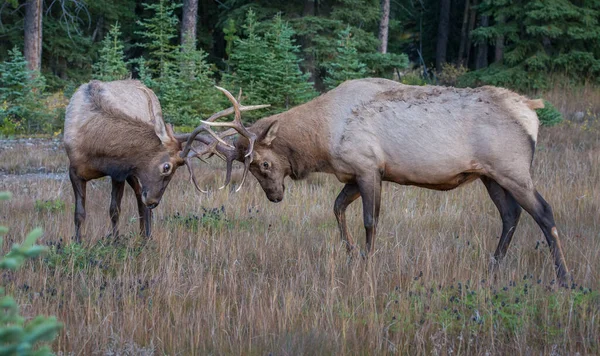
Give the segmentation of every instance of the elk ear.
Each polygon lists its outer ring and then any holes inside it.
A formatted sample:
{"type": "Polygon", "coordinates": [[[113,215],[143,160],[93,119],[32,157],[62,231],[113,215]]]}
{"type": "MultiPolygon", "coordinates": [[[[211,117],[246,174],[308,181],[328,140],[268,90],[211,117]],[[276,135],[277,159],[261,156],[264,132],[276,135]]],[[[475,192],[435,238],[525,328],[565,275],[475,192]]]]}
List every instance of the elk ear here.
{"type": "Polygon", "coordinates": [[[260,141],[260,143],[265,145],[270,146],[272,142],[276,137],[279,125],[279,121],[277,120],[276,120],[268,127],[264,134],[264,136],[260,141]]]}
{"type": "Polygon", "coordinates": [[[173,142],[178,142],[174,137],[172,128],[165,125],[160,104],[156,96],[153,91],[144,86],[140,86],[139,89],[143,91],[147,98],[148,102],[148,107],[151,118],[150,118],[154,125],[154,130],[163,145],[167,145],[173,142]]]}

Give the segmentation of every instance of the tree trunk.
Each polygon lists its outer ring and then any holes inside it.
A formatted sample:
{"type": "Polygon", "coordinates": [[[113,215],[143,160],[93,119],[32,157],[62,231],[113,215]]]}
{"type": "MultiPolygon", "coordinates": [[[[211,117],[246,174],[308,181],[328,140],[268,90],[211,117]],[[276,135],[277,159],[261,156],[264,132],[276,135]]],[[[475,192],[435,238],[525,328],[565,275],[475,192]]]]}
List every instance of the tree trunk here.
{"type": "Polygon", "coordinates": [[[197,16],[198,12],[198,0],[184,0],[183,11],[181,26],[181,43],[182,45],[188,42],[193,43],[195,49],[196,37],[197,16]]]}
{"type": "Polygon", "coordinates": [[[380,40],[379,48],[379,52],[384,54],[387,53],[388,41],[389,26],[390,6],[390,0],[381,0],[381,15],[379,31],[379,42],[380,40]]]}
{"type": "MultiPolygon", "coordinates": [[[[488,66],[488,58],[487,60],[488,52],[488,42],[478,43],[477,48],[476,69],[480,69],[484,68],[488,66]]],[[[480,27],[487,27],[489,24],[489,16],[481,16],[480,21],[480,27]]]]}
{"type": "Polygon", "coordinates": [[[476,9],[478,2],[478,0],[473,0],[473,3],[471,7],[471,12],[469,20],[467,35],[467,44],[465,49],[466,53],[466,59],[465,63],[467,67],[469,64],[471,50],[472,42],[472,32],[474,28],[476,19],[477,9],[476,9]]]}
{"type": "Polygon", "coordinates": [[[468,26],[470,0],[465,0],[465,5],[464,9],[462,25],[461,30],[461,36],[458,54],[458,61],[457,61],[459,65],[463,65],[464,56],[465,48],[467,40],[467,24],[468,26]]]}
{"type": "Polygon", "coordinates": [[[449,27],[450,5],[450,0],[440,0],[440,17],[438,25],[438,33],[436,51],[436,67],[437,71],[441,71],[443,65],[446,61],[446,55],[448,40],[449,27]]]}
{"type": "Polygon", "coordinates": [[[315,0],[305,0],[304,3],[304,4],[303,13],[302,11],[303,16],[315,16],[315,0]]]}
{"type": "Polygon", "coordinates": [[[28,0],[26,4],[26,11],[24,21],[24,56],[28,63],[28,67],[30,70],[39,71],[41,70],[42,44],[42,0],[28,0]]]}
{"type": "MultiPolygon", "coordinates": [[[[495,49],[495,63],[501,63],[503,59],[504,41],[504,35],[500,35],[496,38],[495,49]]],[[[502,25],[504,24],[504,16],[499,16],[496,20],[497,24],[502,25]]]]}

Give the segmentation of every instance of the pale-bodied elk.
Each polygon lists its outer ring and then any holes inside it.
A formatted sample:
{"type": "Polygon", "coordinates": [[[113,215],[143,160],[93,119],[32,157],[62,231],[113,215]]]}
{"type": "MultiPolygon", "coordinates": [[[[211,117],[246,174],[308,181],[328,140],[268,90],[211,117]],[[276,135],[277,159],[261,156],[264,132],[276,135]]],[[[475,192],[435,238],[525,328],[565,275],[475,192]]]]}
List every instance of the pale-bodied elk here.
{"type": "Polygon", "coordinates": [[[255,137],[242,126],[240,112],[265,107],[265,105],[241,106],[226,89],[218,88],[232,101],[233,107],[216,113],[197,127],[194,134],[175,135],[171,126],[164,123],[160,104],[155,94],[136,79],[110,82],[92,81],[79,87],[71,99],[66,111],[64,130],[64,144],[69,160],[69,175],[75,195],[75,239],[79,241],[81,237],[81,228],[85,219],[86,187],[87,181],[110,175],[112,184],[111,201],[109,210],[113,236],[118,236],[118,222],[125,181],[133,188],[137,201],[141,232],[147,236],[151,234],[152,209],[158,205],[175,171],[184,164],[188,166],[192,180],[197,187],[190,161],[191,157],[200,157],[210,151],[217,141],[227,145],[209,126],[214,125],[231,127],[252,142],[255,137]],[[235,112],[236,116],[233,122],[212,122],[235,112]],[[198,140],[203,149],[199,151],[191,145],[198,140]],[[211,136],[197,136],[201,132],[207,132],[211,136]]]}
{"type": "MultiPolygon", "coordinates": [[[[331,91],[309,102],[282,113],[259,120],[248,129],[257,136],[250,169],[271,201],[278,202],[284,198],[284,178],[302,179],[312,172],[332,173],[345,185],[335,201],[334,209],[342,239],[350,252],[355,246],[347,227],[345,213],[347,207],[360,196],[362,200],[367,255],[372,251],[379,217],[382,180],[438,190],[449,190],[478,179],[484,184],[502,219],[502,230],[499,244],[494,254],[495,262],[500,261],[505,255],[518,223],[522,208],[533,217],[543,232],[553,255],[556,272],[561,282],[566,283],[568,272],[551,208],[535,188],[530,173],[538,131],[539,122],[534,109],[543,107],[542,100],[531,100],[505,89],[490,86],[474,89],[428,86],[407,86],[390,80],[370,78],[348,81],[331,91]]],[[[239,138],[235,145],[241,154],[247,146],[247,140],[239,138]]]]}

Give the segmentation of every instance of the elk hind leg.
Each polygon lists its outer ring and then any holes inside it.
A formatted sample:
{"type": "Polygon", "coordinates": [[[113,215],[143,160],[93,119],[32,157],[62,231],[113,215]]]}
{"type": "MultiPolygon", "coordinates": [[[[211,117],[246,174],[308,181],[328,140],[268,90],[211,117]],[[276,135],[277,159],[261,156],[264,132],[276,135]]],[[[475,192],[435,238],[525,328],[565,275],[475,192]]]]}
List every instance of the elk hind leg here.
{"type": "MultiPolygon", "coordinates": [[[[487,190],[490,197],[497,208],[500,214],[502,222],[502,231],[499,243],[494,254],[494,258],[495,262],[499,262],[504,258],[518,224],[522,210],[521,206],[517,202],[510,192],[501,187],[497,182],[490,178],[483,176],[481,179],[487,190]]],[[[493,263],[493,267],[497,265],[497,263],[493,263]]]]}
{"type": "Polygon", "coordinates": [[[125,182],[121,181],[117,181],[111,177],[112,186],[110,207],[109,211],[112,227],[112,234],[113,238],[117,238],[119,236],[118,225],[121,207],[121,203],[123,195],[125,182]]]}
{"type": "Polygon", "coordinates": [[[127,179],[128,184],[131,186],[134,191],[136,198],[137,202],[140,225],[141,234],[147,237],[150,237],[151,233],[152,211],[143,203],[142,196],[142,189],[136,177],[130,176],[127,179]]]}
{"type": "Polygon", "coordinates": [[[357,184],[346,184],[335,200],[334,209],[334,213],[336,217],[341,236],[341,240],[345,243],[348,253],[351,253],[355,246],[351,236],[348,230],[345,213],[348,206],[360,196],[359,190],[357,184]]]}
{"type": "Polygon", "coordinates": [[[74,168],[70,166],[69,173],[70,181],[71,181],[74,193],[75,207],[74,215],[75,233],[74,237],[77,242],[81,242],[81,228],[85,221],[86,215],[85,207],[86,195],[86,181],[78,176],[74,168]]]}
{"type": "Polygon", "coordinates": [[[527,175],[527,179],[522,181],[517,181],[513,179],[506,179],[500,184],[512,194],[517,201],[534,219],[541,229],[545,237],[553,256],[556,273],[559,281],[561,285],[567,285],[569,278],[569,272],[565,260],[553,214],[551,207],[537,191],[534,187],[530,177],[527,175]]]}

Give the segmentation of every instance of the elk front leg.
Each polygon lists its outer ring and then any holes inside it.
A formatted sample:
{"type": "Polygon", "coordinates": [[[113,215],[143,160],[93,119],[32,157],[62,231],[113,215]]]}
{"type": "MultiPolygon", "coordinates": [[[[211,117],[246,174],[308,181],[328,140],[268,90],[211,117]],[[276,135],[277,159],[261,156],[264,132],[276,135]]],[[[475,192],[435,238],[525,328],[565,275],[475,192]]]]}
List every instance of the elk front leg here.
{"type": "Polygon", "coordinates": [[[136,177],[130,176],[127,179],[128,184],[131,186],[134,191],[136,198],[137,202],[140,225],[141,234],[147,237],[150,237],[151,233],[152,211],[143,203],[142,196],[142,189],[136,177]]]}
{"type": "Polygon", "coordinates": [[[381,178],[377,174],[372,177],[358,180],[358,185],[363,204],[363,211],[364,225],[366,233],[366,245],[367,257],[374,251],[374,239],[376,235],[381,199],[381,178]]]}
{"type": "Polygon", "coordinates": [[[341,240],[345,243],[348,253],[350,253],[355,247],[354,243],[350,234],[347,226],[345,213],[348,206],[355,200],[360,196],[358,185],[354,184],[346,184],[342,190],[337,197],[334,206],[334,213],[336,217],[341,236],[341,240]]]}
{"type": "Polygon", "coordinates": [[[109,211],[111,221],[112,225],[112,235],[115,239],[119,236],[118,225],[119,220],[121,203],[123,195],[125,182],[121,181],[117,181],[111,177],[112,186],[111,197],[111,201],[109,211]]]}
{"type": "Polygon", "coordinates": [[[74,215],[75,233],[75,239],[77,242],[81,242],[81,227],[85,221],[86,215],[85,209],[86,191],[86,181],[78,176],[77,175],[74,168],[70,166],[69,173],[70,181],[71,181],[74,193],[75,207],[74,215]]]}

